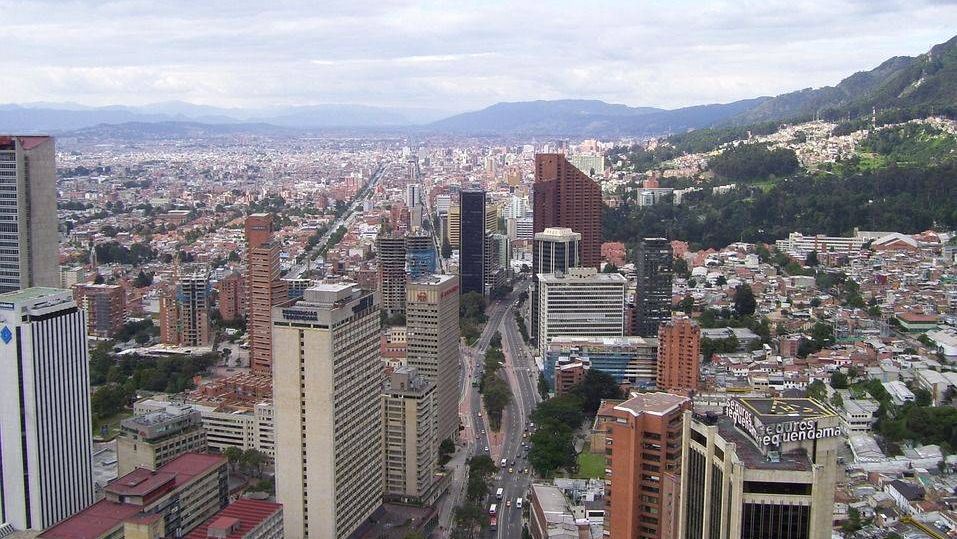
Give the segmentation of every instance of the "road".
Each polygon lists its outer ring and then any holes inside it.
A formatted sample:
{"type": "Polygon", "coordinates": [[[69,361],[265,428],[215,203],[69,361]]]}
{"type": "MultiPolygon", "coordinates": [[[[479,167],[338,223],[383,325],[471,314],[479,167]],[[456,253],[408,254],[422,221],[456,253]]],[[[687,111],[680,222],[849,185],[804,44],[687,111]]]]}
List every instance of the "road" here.
{"type": "Polygon", "coordinates": [[[328,241],[331,236],[340,226],[344,226],[348,229],[354,221],[357,215],[356,211],[367,197],[368,193],[372,190],[391,165],[391,163],[382,164],[372,174],[369,181],[360,193],[353,200],[344,212],[331,225],[326,232],[316,244],[312,251],[308,255],[305,263],[293,265],[284,277],[289,279],[298,278],[310,266],[310,262],[318,259],[318,252],[328,241]]]}
{"type": "Polygon", "coordinates": [[[539,400],[537,392],[537,370],[525,349],[514,318],[514,301],[528,286],[527,281],[520,281],[508,297],[492,303],[487,310],[488,319],[481,335],[472,347],[462,347],[462,356],[460,414],[464,428],[461,438],[462,448],[448,465],[453,477],[447,499],[440,511],[440,526],[447,530],[450,524],[453,508],[461,504],[464,498],[465,476],[465,462],[473,455],[488,454],[497,462],[502,458],[515,461],[512,475],[502,468],[494,478],[490,502],[499,505],[499,528],[494,532],[489,532],[486,537],[521,537],[522,511],[514,507],[516,496],[524,499],[531,477],[516,470],[528,468],[522,453],[523,434],[527,418],[539,400]],[[484,355],[493,336],[501,330],[506,362],[504,370],[513,393],[513,401],[506,409],[503,419],[503,431],[498,435],[489,432],[482,409],[481,396],[472,382],[479,379],[483,369],[484,355]],[[502,501],[495,500],[494,493],[500,486],[504,492],[502,501]],[[509,509],[503,508],[507,499],[514,506],[509,509]]]}
{"type": "Polygon", "coordinates": [[[522,498],[524,502],[533,476],[528,463],[526,446],[528,439],[524,437],[531,413],[541,399],[537,390],[538,370],[519,332],[513,313],[514,306],[510,302],[507,315],[503,319],[500,327],[503,338],[503,350],[506,356],[505,373],[512,391],[513,399],[507,410],[508,417],[505,426],[505,435],[503,457],[507,459],[513,472],[509,473],[507,468],[500,473],[500,479],[495,488],[502,487],[504,492],[503,500],[499,502],[498,519],[498,529],[493,533],[495,537],[504,538],[521,537],[525,504],[519,509],[516,504],[516,498],[522,498]],[[506,501],[511,502],[511,507],[506,507],[506,501]]]}

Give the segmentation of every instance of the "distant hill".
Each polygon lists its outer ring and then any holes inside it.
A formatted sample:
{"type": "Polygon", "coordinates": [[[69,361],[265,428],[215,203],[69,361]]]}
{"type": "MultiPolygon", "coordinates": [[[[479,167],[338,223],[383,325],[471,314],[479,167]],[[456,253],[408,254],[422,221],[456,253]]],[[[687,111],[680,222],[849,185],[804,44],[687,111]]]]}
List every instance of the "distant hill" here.
{"type": "Polygon", "coordinates": [[[600,136],[651,136],[684,131],[713,125],[752,107],[768,98],[759,98],[727,104],[698,106],[671,110],[648,107],[632,107],[593,100],[563,100],[499,103],[478,111],[460,114],[430,124],[426,127],[435,131],[475,135],[600,136]]]}
{"type": "Polygon", "coordinates": [[[870,114],[873,109],[918,109],[930,111],[935,107],[952,109],[957,107],[957,36],[946,42],[932,47],[929,52],[915,57],[899,56],[887,60],[874,69],[853,74],[834,86],[802,90],[780,95],[734,117],[730,123],[741,125],[745,124],[793,119],[810,118],[819,115],[828,119],[838,119],[848,116],[855,117],[870,114]]]}

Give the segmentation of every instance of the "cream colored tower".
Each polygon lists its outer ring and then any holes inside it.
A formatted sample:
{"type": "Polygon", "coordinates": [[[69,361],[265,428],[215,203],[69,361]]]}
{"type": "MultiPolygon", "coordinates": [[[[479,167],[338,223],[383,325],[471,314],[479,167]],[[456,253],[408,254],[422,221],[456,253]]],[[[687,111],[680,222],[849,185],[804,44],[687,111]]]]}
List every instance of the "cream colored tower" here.
{"type": "Polygon", "coordinates": [[[438,412],[438,441],[444,440],[456,434],[459,426],[458,407],[460,376],[460,360],[458,347],[460,338],[459,318],[459,277],[452,275],[428,275],[407,284],[406,312],[407,328],[407,364],[417,370],[419,374],[436,385],[436,397],[438,412]]]}
{"type": "Polygon", "coordinates": [[[382,496],[382,426],[379,408],[384,369],[378,356],[380,320],[373,294],[352,283],[323,283],[304,291],[304,299],[290,307],[273,309],[273,377],[276,448],[277,500],[283,504],[285,537],[292,539],[348,537],[379,507],[382,496]]]}

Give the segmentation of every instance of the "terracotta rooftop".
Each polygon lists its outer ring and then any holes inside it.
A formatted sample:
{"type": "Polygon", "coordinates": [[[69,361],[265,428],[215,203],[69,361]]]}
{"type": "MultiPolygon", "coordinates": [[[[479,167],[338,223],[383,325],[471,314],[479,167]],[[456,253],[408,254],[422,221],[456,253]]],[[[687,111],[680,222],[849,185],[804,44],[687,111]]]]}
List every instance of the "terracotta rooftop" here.
{"type": "Polygon", "coordinates": [[[250,499],[241,499],[226,507],[192,530],[184,539],[207,539],[210,530],[226,530],[233,529],[232,533],[214,536],[226,539],[241,539],[254,528],[282,509],[280,504],[250,499]]]}

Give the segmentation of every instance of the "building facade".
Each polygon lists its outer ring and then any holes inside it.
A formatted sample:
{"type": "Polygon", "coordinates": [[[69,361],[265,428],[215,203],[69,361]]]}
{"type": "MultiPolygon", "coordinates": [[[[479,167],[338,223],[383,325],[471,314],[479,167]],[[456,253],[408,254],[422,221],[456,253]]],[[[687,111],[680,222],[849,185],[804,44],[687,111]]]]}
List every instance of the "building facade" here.
{"type": "Polygon", "coordinates": [[[598,273],[593,267],[583,268],[572,268],[566,273],[538,274],[539,288],[539,355],[544,358],[552,337],[563,335],[622,337],[624,330],[624,310],[626,279],[619,273],[598,273]]]}
{"type": "Polygon", "coordinates": [[[462,192],[460,196],[461,220],[459,263],[460,284],[462,293],[476,292],[485,295],[485,257],[486,227],[485,223],[486,209],[486,193],[481,190],[467,190],[462,192]]]}
{"type": "Polygon", "coordinates": [[[657,336],[659,325],[671,319],[672,301],[672,288],[674,259],[670,242],[664,238],[642,238],[636,250],[636,271],[637,277],[634,316],[632,327],[635,335],[652,337],[657,336]]]}
{"type": "Polygon", "coordinates": [[[78,308],[70,291],[50,288],[28,288],[20,291],[0,294],[0,360],[5,367],[0,382],[0,391],[5,397],[0,402],[0,519],[19,530],[43,530],[85,508],[93,502],[92,444],[89,369],[85,313],[78,308]]]}
{"type": "Polygon", "coordinates": [[[610,375],[616,382],[633,386],[640,389],[650,389],[655,387],[657,374],[658,339],[631,336],[627,337],[603,337],[563,336],[559,335],[551,339],[545,357],[543,375],[551,387],[555,387],[553,379],[558,369],[569,363],[581,362],[589,368],[598,369],[610,375]]]}
{"type": "Polygon", "coordinates": [[[831,539],[838,452],[844,441],[839,417],[827,406],[811,399],[735,398],[729,400],[724,415],[698,416],[686,411],[683,422],[679,538],[756,539],[783,537],[798,539],[831,539]]]}
{"type": "Polygon", "coordinates": [[[658,341],[657,383],[658,389],[676,392],[686,392],[698,390],[700,383],[699,379],[700,369],[700,329],[698,325],[685,315],[679,315],[672,320],[660,326],[658,341]]]}
{"type": "Polygon", "coordinates": [[[123,420],[117,440],[117,475],[123,476],[137,468],[155,470],[185,453],[202,453],[207,451],[206,433],[203,427],[201,413],[187,406],[168,405],[164,410],[136,416],[123,420]]]}
{"type": "Polygon", "coordinates": [[[382,457],[381,389],[384,374],[379,355],[380,313],[373,294],[349,283],[323,283],[305,291],[303,300],[289,307],[274,309],[274,412],[276,439],[276,472],[277,500],[284,506],[284,528],[287,536],[298,538],[345,538],[357,531],[380,505],[383,492],[382,457]]]}
{"type": "Polygon", "coordinates": [[[230,272],[218,281],[216,286],[218,294],[217,298],[219,313],[223,321],[229,322],[241,319],[245,313],[245,296],[244,283],[242,277],[236,272],[230,272]]]}
{"type": "Polygon", "coordinates": [[[95,284],[78,284],[73,287],[74,298],[78,306],[86,312],[88,335],[103,338],[110,338],[120,330],[126,322],[127,316],[126,291],[121,285],[95,284]]]}
{"type": "Polygon", "coordinates": [[[436,397],[438,413],[437,434],[439,442],[456,434],[459,426],[458,408],[460,367],[459,343],[461,334],[459,324],[459,277],[452,275],[430,275],[408,283],[406,319],[407,320],[406,363],[417,370],[418,374],[436,385],[436,397]]]}
{"type": "Polygon", "coordinates": [[[677,478],[680,473],[682,423],[683,413],[691,408],[691,401],[688,397],[663,393],[639,393],[622,403],[604,408],[599,413],[607,418],[606,444],[606,467],[611,470],[606,499],[611,537],[627,539],[659,539],[665,537],[673,537],[677,522],[677,488],[677,478]]]}
{"type": "Polygon", "coordinates": [[[405,289],[407,277],[406,272],[406,240],[402,235],[380,234],[376,241],[378,268],[378,289],[380,296],[380,308],[389,315],[405,312],[405,289]]]}
{"type": "Polygon", "coordinates": [[[541,273],[553,273],[557,271],[565,272],[570,268],[580,266],[580,254],[581,234],[573,231],[568,228],[550,227],[539,233],[534,235],[533,272],[531,315],[532,338],[537,337],[539,316],[538,307],[539,289],[537,283],[537,275],[541,273]]]}
{"type": "Polygon", "coordinates": [[[286,301],[286,291],[283,283],[280,279],[279,246],[273,239],[273,223],[272,216],[268,214],[254,214],[247,217],[245,224],[245,234],[247,245],[247,270],[245,291],[247,296],[247,321],[250,350],[250,366],[255,372],[271,372],[272,356],[272,307],[286,301]]]}
{"type": "Polygon", "coordinates": [[[440,441],[437,436],[438,411],[435,390],[435,384],[418,375],[415,369],[410,367],[398,367],[385,381],[382,396],[382,422],[383,426],[385,494],[386,498],[402,503],[431,504],[438,495],[436,487],[436,474],[438,470],[438,449],[440,441]]]}
{"type": "Polygon", "coordinates": [[[582,266],[599,268],[601,261],[600,249],[602,241],[601,224],[602,200],[600,186],[583,172],[575,167],[561,154],[536,154],[535,159],[535,182],[533,188],[533,227],[535,233],[539,233],[550,227],[570,228],[581,235],[580,260],[582,266]]]}
{"type": "Polygon", "coordinates": [[[44,136],[0,136],[0,189],[6,202],[0,208],[0,293],[32,287],[58,287],[60,282],[58,249],[59,239],[57,214],[55,148],[54,138],[44,136]]]}
{"type": "Polygon", "coordinates": [[[179,277],[179,281],[176,291],[176,301],[178,305],[180,345],[194,347],[210,346],[212,342],[210,327],[211,289],[209,267],[202,264],[191,264],[184,267],[179,277]]]}
{"type": "Polygon", "coordinates": [[[156,470],[139,468],[110,482],[104,489],[105,498],[39,535],[39,539],[160,539],[183,536],[226,506],[228,498],[228,472],[226,459],[219,455],[186,453],[156,470]]]}
{"type": "Polygon", "coordinates": [[[409,279],[416,279],[422,276],[435,273],[437,266],[437,254],[431,234],[411,234],[406,236],[406,269],[409,279]]]}

